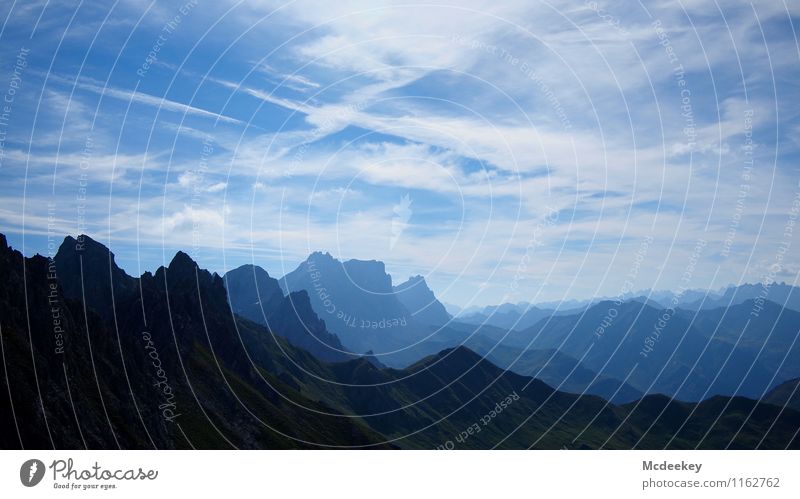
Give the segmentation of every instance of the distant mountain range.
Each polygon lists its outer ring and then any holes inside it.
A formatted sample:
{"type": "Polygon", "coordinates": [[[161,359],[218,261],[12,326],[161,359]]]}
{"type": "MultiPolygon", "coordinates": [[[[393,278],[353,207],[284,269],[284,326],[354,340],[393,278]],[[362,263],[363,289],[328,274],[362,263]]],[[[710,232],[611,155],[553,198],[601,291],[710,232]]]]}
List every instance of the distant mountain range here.
{"type": "MultiPolygon", "coordinates": [[[[622,297],[622,301],[636,301],[645,303],[655,308],[679,308],[693,311],[727,307],[740,304],[750,300],[764,300],[776,303],[783,307],[800,312],[800,288],[785,283],[755,284],[746,284],[731,286],[718,291],[687,290],[679,294],[667,291],[642,290],[634,293],[627,293],[622,297]]],[[[564,315],[582,311],[600,302],[615,300],[616,296],[583,300],[567,300],[556,302],[542,302],[535,304],[524,302],[458,309],[453,315],[460,321],[472,324],[483,324],[511,329],[523,330],[530,327],[542,318],[551,315],[564,315]]]]}
{"type": "Polygon", "coordinates": [[[318,252],[278,281],[256,266],[244,266],[220,276],[201,269],[186,253],[178,252],[168,266],[132,278],[116,265],[113,253],[89,237],[66,238],[53,259],[22,256],[0,235],[0,334],[4,372],[0,395],[0,446],[7,449],[264,448],[370,447],[379,448],[772,448],[800,448],[800,413],[796,409],[797,361],[787,343],[800,322],[794,312],[770,303],[758,309],[760,316],[750,318],[751,301],[701,315],[679,310],[667,321],[660,338],[631,374],[630,367],[663,311],[634,301],[621,305],[597,342],[591,338],[609,310],[609,302],[598,303],[577,314],[545,317],[524,331],[454,322],[419,276],[395,287],[381,262],[340,261],[318,252]],[[662,395],[640,395],[654,371],[672,373],[669,383],[656,376],[656,386],[684,393],[675,383],[699,359],[697,379],[689,375],[690,393],[746,387],[754,397],[710,395],[701,402],[679,402],[662,395]],[[400,368],[384,367],[382,351],[371,348],[400,346],[408,357],[433,350],[400,368]],[[398,318],[397,328],[379,325],[398,318]],[[753,359],[755,368],[741,371],[753,359]]]}
{"type": "Polygon", "coordinates": [[[531,305],[523,307],[510,304],[504,304],[496,307],[485,307],[479,312],[459,315],[458,320],[464,323],[476,325],[487,325],[507,329],[522,330],[532,326],[542,319],[553,315],[557,312],[552,309],[543,309],[531,305]]]}
{"type": "Polygon", "coordinates": [[[316,253],[281,280],[284,291],[308,291],[314,310],[354,355],[370,351],[384,364],[399,368],[442,349],[465,345],[502,367],[520,374],[536,376],[564,390],[597,395],[616,402],[629,402],[646,393],[658,393],[688,401],[699,401],[714,395],[741,395],[756,399],[777,385],[800,374],[800,344],[795,342],[800,313],[788,307],[784,308],[763,297],[776,297],[790,304],[800,293],[789,285],[744,285],[714,294],[686,291],[678,297],[662,291],[653,295],[672,304],[685,300],[686,308],[671,309],[646,296],[634,292],[626,302],[594,301],[568,304],[577,308],[540,308],[524,303],[498,305],[453,318],[419,275],[395,287],[382,262],[352,260],[341,262],[328,254],[316,253]],[[722,300],[732,303],[725,308],[709,306],[722,300]],[[360,327],[367,324],[387,325],[378,328],[360,327]],[[392,317],[401,317],[400,321],[391,327],[392,317]]]}
{"type": "Polygon", "coordinates": [[[618,304],[614,302],[602,302],[579,314],[547,317],[525,331],[511,331],[502,338],[493,338],[503,344],[523,349],[553,349],[580,360],[582,366],[605,376],[624,381],[641,393],[662,393],[682,400],[696,401],[715,395],[741,395],[757,399],[776,385],[800,375],[799,313],[768,301],[758,306],[751,300],[731,307],[694,312],[677,309],[674,313],[635,301],[618,304]]]}
{"type": "Polygon", "coordinates": [[[720,293],[703,297],[699,297],[694,300],[687,299],[681,302],[681,308],[689,310],[707,310],[715,308],[722,308],[740,304],[750,300],[756,300],[760,299],[767,300],[789,309],[800,312],[800,288],[783,283],[772,283],[768,285],[758,284],[743,284],[739,286],[732,286],[727,288],[720,293]]]}

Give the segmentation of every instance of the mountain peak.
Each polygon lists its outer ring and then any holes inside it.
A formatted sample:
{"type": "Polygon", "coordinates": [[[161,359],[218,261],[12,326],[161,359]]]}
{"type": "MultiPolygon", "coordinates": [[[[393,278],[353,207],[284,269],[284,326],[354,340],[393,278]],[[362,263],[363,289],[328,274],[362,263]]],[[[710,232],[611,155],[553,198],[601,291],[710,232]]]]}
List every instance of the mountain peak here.
{"type": "Polygon", "coordinates": [[[328,252],[314,251],[307,257],[306,261],[335,261],[336,259],[328,252]]]}
{"type": "Polygon", "coordinates": [[[269,276],[265,270],[258,266],[246,265],[229,271],[225,274],[224,279],[229,299],[234,311],[241,313],[252,320],[257,319],[263,313],[269,314],[277,306],[284,296],[277,280],[269,276]]]}
{"type": "MultiPolygon", "coordinates": [[[[349,273],[370,273],[374,275],[374,277],[389,277],[386,271],[384,262],[379,260],[365,260],[351,259],[343,262],[344,269],[349,273]]],[[[391,284],[390,279],[389,282],[391,284]]]]}
{"type": "Polygon", "coordinates": [[[359,260],[353,259],[342,262],[326,253],[314,252],[306,261],[280,279],[279,284],[285,295],[300,290],[306,291],[313,309],[317,316],[324,321],[329,331],[337,335],[348,350],[361,353],[370,349],[381,352],[399,350],[428,333],[424,328],[414,328],[412,317],[393,292],[391,276],[387,274],[384,263],[376,260],[359,260]]]}
{"type": "MultiPolygon", "coordinates": [[[[484,363],[492,366],[485,358],[462,344],[454,347],[444,349],[436,353],[422,359],[406,368],[411,371],[416,372],[436,366],[441,366],[443,363],[453,367],[462,372],[471,369],[475,366],[484,363]]],[[[499,371],[501,369],[494,367],[499,371]]]]}
{"type": "Polygon", "coordinates": [[[444,307],[427,284],[424,277],[420,275],[410,277],[407,281],[393,287],[394,292],[400,301],[416,319],[425,324],[430,326],[439,327],[449,322],[451,317],[444,307]]]}
{"type": "Polygon", "coordinates": [[[189,255],[182,251],[178,251],[175,255],[172,260],[168,266],[168,270],[172,271],[181,270],[195,270],[198,266],[196,263],[189,255]]]}
{"type": "Polygon", "coordinates": [[[77,238],[66,236],[54,257],[59,281],[66,297],[77,300],[82,300],[90,307],[106,318],[113,316],[112,296],[122,298],[135,288],[135,279],[126,274],[115,262],[114,255],[106,246],[81,233],[77,238]]]}
{"type": "Polygon", "coordinates": [[[395,291],[401,291],[415,286],[419,286],[429,290],[430,289],[424,277],[418,274],[414,276],[410,276],[406,281],[394,287],[395,291]]]}
{"type": "Polygon", "coordinates": [[[76,278],[79,272],[78,255],[82,259],[84,266],[108,269],[116,280],[130,280],[130,276],[116,264],[114,253],[103,244],[94,240],[85,234],[81,234],[76,238],[69,236],[65,237],[54,258],[60,272],[67,278],[76,278]]]}
{"type": "Polygon", "coordinates": [[[350,286],[362,289],[370,293],[391,294],[392,290],[391,276],[386,273],[384,262],[377,260],[363,260],[353,259],[342,261],[325,252],[316,251],[310,254],[304,263],[294,271],[281,278],[281,285],[285,293],[289,292],[291,287],[287,284],[286,280],[290,275],[295,274],[302,268],[305,273],[318,271],[327,278],[335,278],[350,286]]]}
{"type": "Polygon", "coordinates": [[[485,360],[485,358],[464,345],[459,345],[457,346],[440,351],[437,357],[440,358],[444,358],[449,357],[467,362],[478,363],[485,360]]]}
{"type": "Polygon", "coordinates": [[[57,252],[57,256],[67,257],[79,253],[88,258],[97,257],[110,257],[112,262],[114,261],[114,254],[103,244],[93,239],[87,235],[82,234],[75,238],[68,236],[65,237],[57,252]]]}
{"type": "Polygon", "coordinates": [[[372,350],[369,350],[361,357],[368,362],[374,367],[378,369],[383,369],[387,367],[387,366],[380,362],[372,350]]]}
{"type": "Polygon", "coordinates": [[[267,270],[257,265],[251,264],[244,264],[236,268],[228,271],[225,275],[231,274],[232,275],[238,273],[249,273],[257,276],[260,275],[268,277],[271,277],[267,270]]]}

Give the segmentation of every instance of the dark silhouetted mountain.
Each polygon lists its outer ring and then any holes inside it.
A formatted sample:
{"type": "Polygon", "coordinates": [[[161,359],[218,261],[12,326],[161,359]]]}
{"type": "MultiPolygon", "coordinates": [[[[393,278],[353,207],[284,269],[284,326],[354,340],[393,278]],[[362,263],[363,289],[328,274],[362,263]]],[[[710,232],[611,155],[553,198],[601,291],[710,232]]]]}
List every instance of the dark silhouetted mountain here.
{"type": "Polygon", "coordinates": [[[615,403],[627,403],[641,398],[643,394],[629,385],[608,376],[601,376],[581,365],[576,359],[554,350],[530,350],[522,352],[517,349],[501,346],[496,348],[487,358],[498,365],[520,374],[540,379],[561,391],[573,393],[596,395],[615,403]]]}
{"type": "Polygon", "coordinates": [[[372,351],[367,351],[362,357],[376,368],[381,369],[388,367],[381,363],[372,351]]]}
{"type": "MultiPolygon", "coordinates": [[[[306,397],[280,379],[298,360],[313,368],[313,357],[284,343],[280,346],[266,330],[247,321],[233,322],[221,278],[199,269],[185,254],[179,253],[168,267],[138,279],[143,291],[126,298],[114,295],[117,321],[104,321],[101,315],[64,296],[61,280],[50,279],[49,260],[39,256],[25,259],[17,252],[0,246],[0,318],[6,366],[12,376],[3,380],[0,421],[8,430],[0,436],[3,448],[203,448],[288,448],[327,445],[379,444],[384,439],[361,422],[340,416],[328,406],[306,397]],[[267,372],[266,358],[273,359],[272,368],[267,372]],[[252,363],[255,357],[262,360],[260,367],[252,363]],[[281,370],[273,365],[287,365],[281,370]]],[[[107,268],[107,260],[98,261],[99,268],[88,267],[84,259],[85,277],[107,268]]]]}
{"type": "MultiPolygon", "coordinates": [[[[393,399],[426,400],[417,407],[432,425],[414,436],[414,446],[447,446],[448,442],[456,448],[633,448],[721,448],[792,447],[800,445],[798,437],[791,434],[792,426],[800,424],[800,413],[793,411],[780,412],[779,408],[742,398],[729,399],[722,397],[701,404],[673,403],[658,396],[645,397],[637,404],[614,406],[598,397],[574,395],[557,391],[540,381],[502,370],[466,348],[460,346],[427,358],[398,373],[387,371],[395,378],[393,399]],[[768,430],[757,425],[776,421],[780,429],[768,430]],[[481,430],[471,434],[466,430],[474,424],[481,430]],[[437,397],[434,406],[426,403],[433,393],[437,397]],[[650,425],[669,429],[654,431],[650,425]],[[736,434],[737,427],[743,427],[744,434],[736,434]],[[663,417],[675,413],[678,417],[663,417]]],[[[372,427],[388,435],[397,435],[411,431],[413,418],[400,419],[392,415],[368,418],[372,427]]]]}
{"type": "MultiPolygon", "coordinates": [[[[756,430],[750,425],[756,421],[769,426],[773,420],[778,424],[784,424],[800,414],[796,411],[782,409],[773,405],[761,403],[744,397],[730,397],[716,396],[698,403],[680,402],[661,395],[653,395],[621,407],[627,414],[632,426],[647,429],[641,436],[635,448],[640,449],[663,448],[692,449],[758,449],[781,448],[778,434],[767,428],[756,430]],[[739,427],[744,428],[751,427],[747,435],[732,437],[739,427]]],[[[795,435],[783,448],[792,448],[800,443],[795,435]]]]}
{"type": "Polygon", "coordinates": [[[305,290],[309,295],[312,307],[318,316],[324,320],[328,330],[337,335],[348,350],[357,353],[370,350],[379,354],[396,351],[393,355],[382,355],[380,360],[388,365],[399,366],[405,365],[420,357],[408,347],[425,338],[429,333],[428,328],[416,321],[398,299],[393,290],[391,278],[385,271],[385,265],[379,261],[350,260],[342,262],[325,253],[315,252],[296,269],[279,280],[283,293],[305,290]]]}
{"type": "Polygon", "coordinates": [[[596,395],[615,403],[627,403],[641,398],[643,394],[626,384],[607,376],[601,376],[583,366],[575,359],[556,350],[527,350],[496,343],[477,333],[466,340],[464,345],[498,366],[524,376],[537,378],[560,391],[582,394],[596,395]]]}
{"type": "Polygon", "coordinates": [[[224,279],[230,302],[235,312],[258,323],[256,319],[261,314],[263,319],[272,313],[284,299],[284,295],[276,279],[270,277],[267,271],[258,266],[248,264],[229,271],[225,273],[224,279]]]}
{"type": "Polygon", "coordinates": [[[309,298],[305,290],[294,292],[288,296],[284,295],[276,279],[270,277],[266,271],[260,267],[252,265],[244,265],[226,273],[224,279],[231,307],[234,313],[266,327],[277,334],[285,338],[293,345],[308,351],[324,361],[343,361],[353,357],[346,353],[338,338],[327,331],[324,321],[320,320],[312,308],[309,298]]]}
{"type": "Polygon", "coordinates": [[[442,304],[438,300],[425,281],[424,277],[418,275],[410,278],[405,282],[393,287],[394,292],[397,298],[411,314],[416,321],[422,324],[435,327],[439,327],[448,323],[451,319],[450,315],[442,304]]]}
{"type": "Polygon", "coordinates": [[[85,235],[81,235],[76,239],[69,236],[65,238],[53,260],[54,266],[53,271],[62,284],[63,293],[66,298],[85,302],[87,306],[95,310],[105,320],[111,320],[114,314],[113,301],[115,295],[122,299],[126,299],[137,292],[135,280],[117,266],[113,253],[104,246],[85,235]]]}
{"type": "Polygon", "coordinates": [[[762,402],[788,408],[793,410],[800,411],[800,378],[796,378],[785,382],[781,384],[766,394],[761,400],[762,402]]]}
{"type": "MultiPolygon", "coordinates": [[[[82,302],[65,298],[59,279],[51,279],[48,259],[38,256],[27,258],[6,246],[4,237],[0,242],[0,327],[6,371],[0,391],[0,423],[7,431],[0,433],[2,448],[45,449],[232,448],[383,447],[420,448],[664,448],[799,448],[800,412],[742,398],[716,397],[698,404],[672,402],[665,397],[651,396],[621,407],[597,397],[558,392],[542,381],[506,371],[464,347],[448,349],[427,357],[402,370],[377,368],[366,357],[328,364],[246,318],[232,314],[223,278],[199,268],[185,253],[178,253],[168,266],[133,280],[140,293],[113,295],[116,320],[109,321],[82,302]]],[[[99,271],[84,265],[84,275],[99,271]]]]}

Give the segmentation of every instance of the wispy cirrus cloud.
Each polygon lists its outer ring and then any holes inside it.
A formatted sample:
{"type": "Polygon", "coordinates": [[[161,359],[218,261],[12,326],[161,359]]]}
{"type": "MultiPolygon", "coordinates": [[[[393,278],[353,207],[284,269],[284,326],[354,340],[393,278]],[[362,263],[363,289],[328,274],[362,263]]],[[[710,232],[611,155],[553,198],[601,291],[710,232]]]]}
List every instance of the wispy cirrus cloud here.
{"type": "Polygon", "coordinates": [[[168,99],[164,97],[158,97],[137,91],[117,88],[83,77],[72,79],[60,75],[48,74],[48,80],[57,82],[63,85],[73,86],[80,90],[93,93],[102,97],[108,97],[127,102],[131,102],[170,112],[203,117],[238,125],[244,125],[245,121],[187,104],[168,99]]]}

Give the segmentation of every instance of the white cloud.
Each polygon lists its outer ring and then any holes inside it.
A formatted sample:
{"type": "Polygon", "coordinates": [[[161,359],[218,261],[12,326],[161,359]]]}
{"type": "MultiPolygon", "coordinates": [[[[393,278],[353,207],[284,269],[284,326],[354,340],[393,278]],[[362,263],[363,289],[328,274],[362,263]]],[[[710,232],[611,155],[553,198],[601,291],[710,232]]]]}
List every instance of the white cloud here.
{"type": "MultiPolygon", "coordinates": [[[[300,116],[285,130],[270,122],[266,133],[214,129],[214,153],[207,176],[196,173],[180,146],[155,155],[113,154],[114,141],[97,140],[92,181],[114,181],[114,199],[102,198],[96,188],[91,208],[95,231],[112,229],[115,239],[181,248],[201,230],[201,245],[216,254],[256,252],[272,273],[291,270],[310,250],[329,250],[345,258],[384,258],[395,275],[428,274],[436,291],[464,302],[476,295],[489,302],[505,294],[546,208],[560,211],[560,220],[541,229],[518,296],[612,294],[643,236],[655,234],[641,286],[672,287],[696,239],[724,240],[734,216],[743,163],[744,122],[749,108],[754,109],[751,125],[756,132],[797,129],[798,103],[787,83],[796,80],[796,45],[775,28],[786,10],[797,13],[796,6],[725,1],[719,5],[699,2],[647,4],[653,18],[619,1],[604,3],[606,18],[579,2],[491,2],[487,0],[422,6],[396,2],[253,2],[236,8],[245,27],[278,6],[280,10],[222,63],[256,73],[237,84],[227,73],[211,81],[238,94],[287,109],[300,116]],[[651,24],[660,19],[691,91],[696,144],[687,146],[681,96],[673,65],[651,24]],[[414,192],[414,213],[392,246],[392,207],[404,192],[414,192]],[[462,221],[424,211],[425,195],[465,208],[462,221]],[[146,171],[141,200],[138,185],[124,182],[122,177],[143,167],[146,171]],[[348,143],[357,130],[367,131],[365,138],[348,143]],[[768,46],[761,38],[762,26],[769,26],[768,46]],[[781,89],[773,95],[773,76],[781,89]],[[622,32],[607,21],[617,19],[622,32]]],[[[773,252],[797,181],[781,154],[798,143],[758,143],[746,212],[735,238],[743,249],[721,264],[728,282],[743,274],[750,252],[773,252]]],[[[205,119],[190,127],[164,124],[184,141],[205,140],[214,121],[242,125],[240,120],[188,104],[80,78],[77,90],[205,119]]],[[[93,107],[55,91],[45,94],[66,139],[85,136],[92,122],[93,107]]],[[[48,167],[63,165],[58,178],[74,179],[81,160],[80,147],[55,153],[39,150],[30,158],[32,186],[46,190],[48,167]]],[[[19,195],[6,186],[0,217],[16,228],[24,222],[12,212],[19,195]]],[[[25,226],[37,232],[46,229],[46,215],[29,205],[25,226]]],[[[13,147],[6,152],[12,166],[30,159],[13,147]]],[[[75,203],[69,186],[57,193],[58,203],[75,203]]],[[[43,135],[41,145],[59,145],[62,133],[43,135]]],[[[698,272],[704,280],[716,268],[710,259],[698,272]]],[[[54,75],[49,79],[68,89],[75,81],[54,75]]],[[[750,264],[751,272],[767,265],[760,260],[750,264]]],[[[761,133],[758,141],[774,140],[761,133]]]]}
{"type": "Polygon", "coordinates": [[[145,93],[116,88],[96,83],[85,77],[75,81],[65,77],[51,74],[48,79],[67,85],[73,85],[79,89],[97,94],[106,97],[110,97],[124,101],[129,101],[167,111],[184,114],[205,117],[224,122],[240,125],[246,124],[241,120],[190,105],[170,100],[163,97],[159,98],[145,93]]]}

